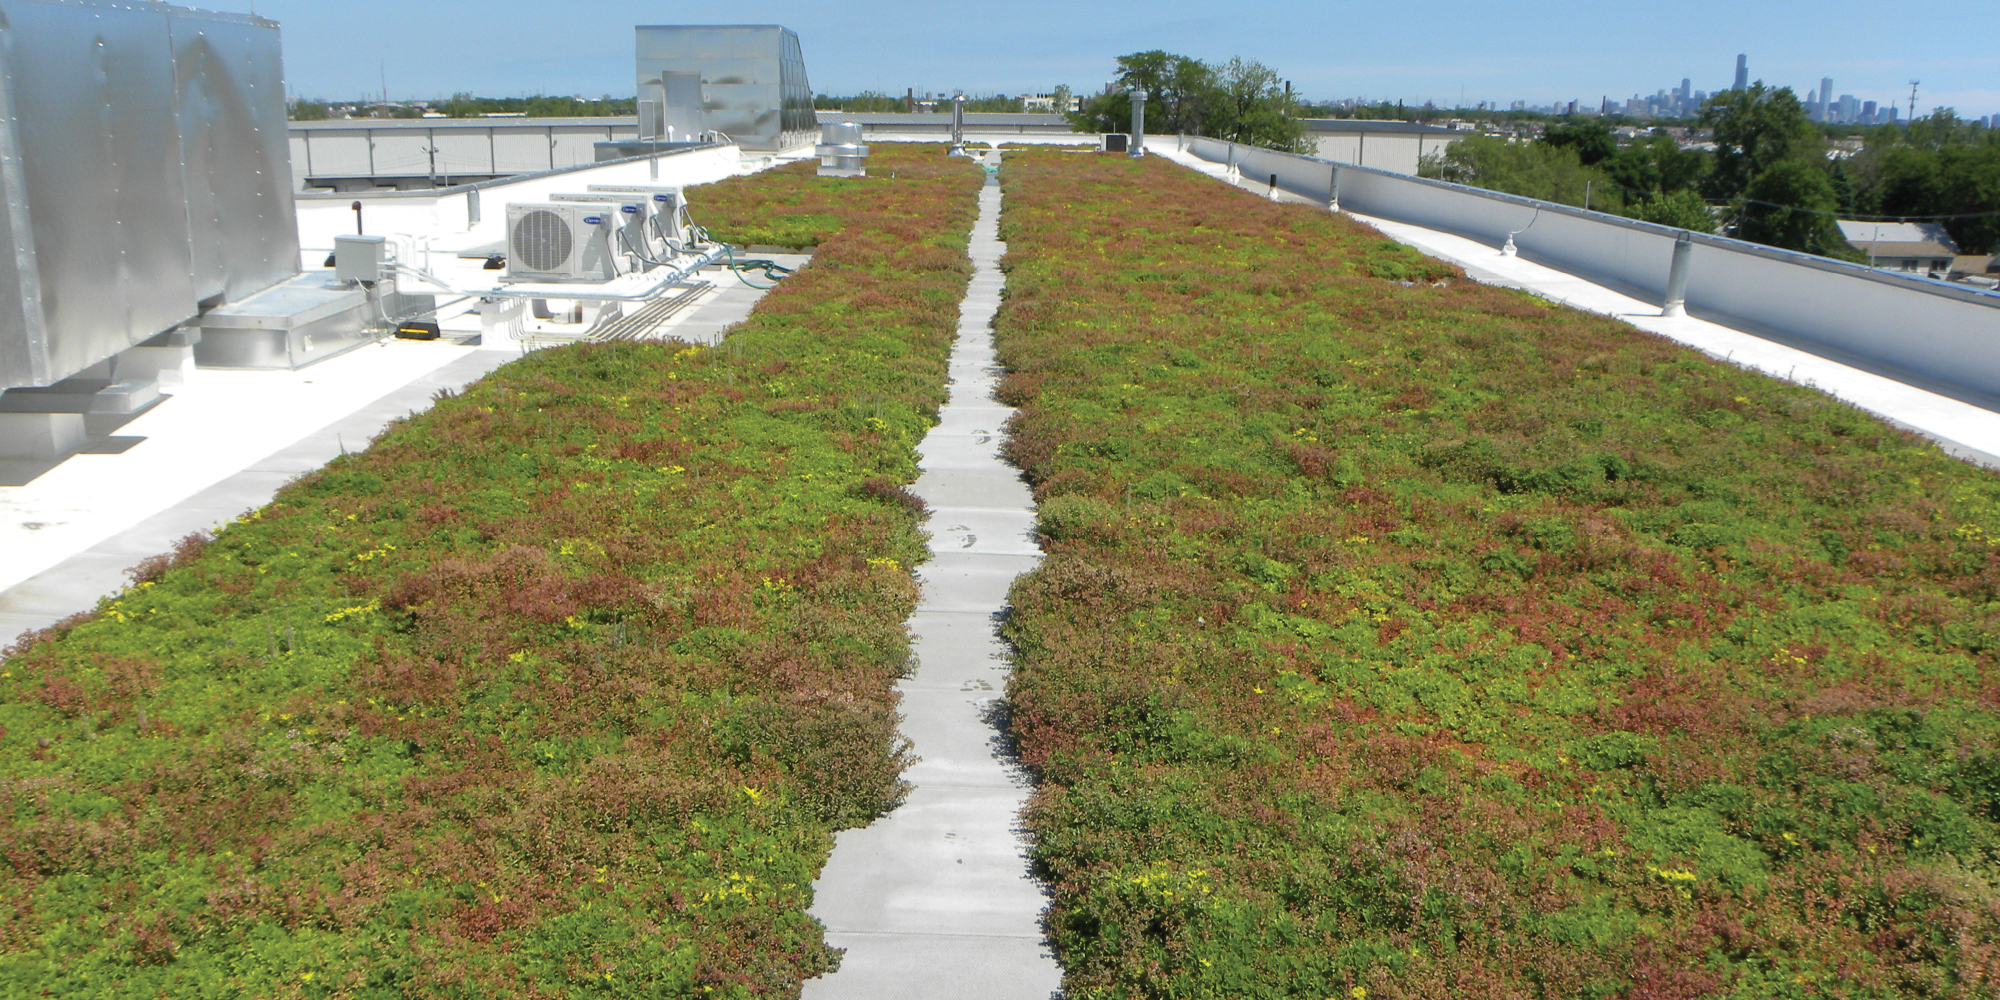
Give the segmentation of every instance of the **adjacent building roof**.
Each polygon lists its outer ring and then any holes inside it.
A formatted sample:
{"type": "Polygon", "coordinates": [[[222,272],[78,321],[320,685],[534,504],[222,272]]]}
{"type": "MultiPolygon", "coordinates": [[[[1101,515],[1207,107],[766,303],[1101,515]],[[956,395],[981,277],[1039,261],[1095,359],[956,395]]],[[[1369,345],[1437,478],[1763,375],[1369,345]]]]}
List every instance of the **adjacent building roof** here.
{"type": "Polygon", "coordinates": [[[561,127],[614,128],[637,128],[637,116],[569,117],[544,117],[508,116],[502,117],[397,119],[391,118],[362,118],[288,122],[288,128],[293,131],[340,130],[370,129],[379,130],[490,129],[494,128],[507,129],[561,127]]]}
{"type": "MultiPolygon", "coordinates": [[[[866,126],[939,125],[949,126],[952,116],[948,107],[932,113],[876,112],[850,112],[835,110],[821,110],[817,112],[820,124],[851,122],[866,126]]],[[[966,112],[963,117],[966,126],[1032,126],[1067,127],[1070,123],[1066,116],[1058,114],[1028,113],[984,113],[966,112]]]]}
{"type": "Polygon", "coordinates": [[[1885,241],[1850,241],[1853,246],[1867,254],[1873,259],[1894,258],[1917,258],[1941,260],[1949,260],[1955,257],[1955,248],[1950,245],[1927,241],[1917,242],[1885,241]]]}
{"type": "Polygon", "coordinates": [[[1300,119],[1301,123],[1311,133],[1394,133],[1417,134],[1458,134],[1453,129],[1397,120],[1324,119],[1300,119]]]}
{"type": "Polygon", "coordinates": [[[1874,256],[1911,257],[1956,257],[1959,249],[1943,225],[1935,223],[1903,223],[1838,220],[1837,224],[1846,240],[1857,248],[1874,256]]]}

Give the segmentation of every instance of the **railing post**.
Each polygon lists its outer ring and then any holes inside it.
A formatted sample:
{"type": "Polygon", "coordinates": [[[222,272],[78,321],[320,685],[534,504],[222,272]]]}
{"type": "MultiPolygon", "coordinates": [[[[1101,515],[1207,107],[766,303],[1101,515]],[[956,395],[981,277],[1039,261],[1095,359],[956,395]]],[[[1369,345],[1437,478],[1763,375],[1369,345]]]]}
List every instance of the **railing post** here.
{"type": "Polygon", "coordinates": [[[1678,235],[1674,246],[1666,294],[1661,316],[1666,317],[1681,317],[1686,315],[1685,302],[1692,248],[1692,232],[1684,231],[1678,235]]]}
{"type": "Polygon", "coordinates": [[[1331,172],[1329,192],[1329,211],[1336,213],[1340,212],[1340,194],[1341,168],[1339,164],[1334,164],[1331,168],[1331,172]]]}

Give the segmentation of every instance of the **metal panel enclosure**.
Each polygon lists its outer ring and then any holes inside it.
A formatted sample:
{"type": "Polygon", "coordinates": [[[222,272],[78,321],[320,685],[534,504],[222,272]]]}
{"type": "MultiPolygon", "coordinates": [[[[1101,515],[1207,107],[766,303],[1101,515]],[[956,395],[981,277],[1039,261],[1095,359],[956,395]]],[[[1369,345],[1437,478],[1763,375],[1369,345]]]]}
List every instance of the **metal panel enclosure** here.
{"type": "Polygon", "coordinates": [[[185,172],[196,298],[206,301],[218,296],[233,302],[297,274],[299,250],[293,204],[283,75],[274,51],[276,31],[270,26],[210,18],[176,17],[171,21],[177,84],[179,127],[185,172]]]}
{"type": "Polygon", "coordinates": [[[0,173],[15,252],[0,281],[0,389],[57,382],[198,315],[202,301],[246,294],[297,272],[296,221],[292,204],[278,32],[275,23],[251,17],[193,11],[147,2],[0,0],[0,75],[6,78],[10,106],[0,140],[16,160],[0,173]]]}
{"type": "Polygon", "coordinates": [[[777,151],[812,145],[817,136],[817,122],[798,35],[778,25],[658,25],[637,27],[637,91],[642,101],[659,101],[661,126],[669,122],[701,121],[703,128],[724,132],[744,150],[777,151]],[[677,107],[695,92],[679,74],[698,73],[702,105],[698,108],[677,107]]]}

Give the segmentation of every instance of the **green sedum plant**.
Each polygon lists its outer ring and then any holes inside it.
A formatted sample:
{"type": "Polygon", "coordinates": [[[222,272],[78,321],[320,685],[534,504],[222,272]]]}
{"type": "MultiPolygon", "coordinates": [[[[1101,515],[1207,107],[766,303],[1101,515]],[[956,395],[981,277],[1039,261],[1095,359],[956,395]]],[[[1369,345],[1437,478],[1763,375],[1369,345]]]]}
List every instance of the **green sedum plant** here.
{"type": "Polygon", "coordinates": [[[11,651],[0,673],[0,997],[785,997],[839,960],[806,910],[834,830],[864,823],[898,801],[907,754],[894,729],[894,684],[908,657],[903,621],[918,595],[909,569],[925,552],[916,510],[897,499],[941,398],[982,171],[929,148],[879,151],[898,179],[818,180],[805,164],[709,186],[695,197],[725,221],[744,203],[779,198],[838,224],[823,235],[813,264],[787,280],[719,348],[623,343],[539,351],[390,428],[369,448],[288,485],[272,504],[141,568],[137,586],[11,651]]]}
{"type": "Polygon", "coordinates": [[[998,324],[1007,400],[1021,407],[1007,448],[1036,486],[1047,560],[1014,586],[1012,720],[1022,756],[1042,780],[1028,817],[1054,897],[1047,921],[1072,997],[1511,997],[1990,997],[2000,976],[2000,542],[2000,482],[1821,392],[1748,373],[1621,324],[1466,280],[1327,212],[1267,202],[1162,161],[1026,151],[1006,164],[1009,293],[998,324]]]}

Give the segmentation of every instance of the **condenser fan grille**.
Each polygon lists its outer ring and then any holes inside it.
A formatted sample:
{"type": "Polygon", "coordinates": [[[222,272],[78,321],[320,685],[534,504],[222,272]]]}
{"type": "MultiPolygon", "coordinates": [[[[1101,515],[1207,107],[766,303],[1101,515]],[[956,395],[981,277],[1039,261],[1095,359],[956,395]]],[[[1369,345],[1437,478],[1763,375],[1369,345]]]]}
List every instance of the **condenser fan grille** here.
{"type": "Polygon", "coordinates": [[[556,213],[544,210],[538,210],[523,214],[517,224],[513,236],[513,250],[516,260],[531,271],[559,271],[569,259],[574,249],[574,239],[567,221],[556,213]]]}

